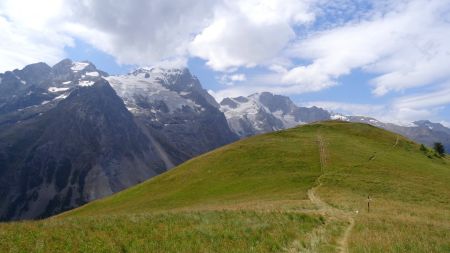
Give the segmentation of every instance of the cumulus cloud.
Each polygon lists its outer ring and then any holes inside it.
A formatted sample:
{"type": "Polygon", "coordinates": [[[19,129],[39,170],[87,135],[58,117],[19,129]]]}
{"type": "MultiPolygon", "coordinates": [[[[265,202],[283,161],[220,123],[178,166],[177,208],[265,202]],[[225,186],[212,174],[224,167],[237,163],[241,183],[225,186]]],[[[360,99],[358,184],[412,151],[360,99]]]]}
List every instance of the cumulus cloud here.
{"type": "Polygon", "coordinates": [[[4,19],[13,17],[12,24],[22,24],[19,28],[15,29],[2,24],[3,28],[13,30],[3,37],[18,39],[28,26],[39,25],[39,29],[31,30],[26,36],[28,46],[39,40],[38,35],[48,38],[42,45],[48,44],[48,49],[57,50],[58,53],[41,50],[52,57],[62,56],[64,47],[71,44],[66,41],[60,41],[59,37],[68,39],[75,38],[85,41],[102,51],[114,56],[119,63],[147,65],[163,60],[184,57],[198,57],[206,60],[208,65],[215,70],[228,70],[239,67],[251,67],[272,60],[283,50],[296,35],[294,27],[314,21],[310,0],[273,0],[269,1],[257,0],[203,0],[195,1],[177,0],[173,1],[157,0],[120,1],[98,0],[85,0],[81,1],[71,0],[48,0],[36,2],[5,0],[2,6],[8,16],[1,14],[4,19]],[[56,46],[54,40],[59,42],[56,46]]]}
{"type": "Polygon", "coordinates": [[[114,56],[121,63],[127,63],[145,65],[159,61],[167,58],[183,56],[192,37],[204,28],[212,17],[211,9],[216,5],[216,1],[212,0],[186,1],[182,0],[170,1],[161,0],[145,1],[107,1],[103,0],[95,1],[84,0],[86,1],[72,1],[67,5],[73,12],[68,28],[74,36],[79,36],[96,47],[114,56]]]}
{"type": "Polygon", "coordinates": [[[314,20],[314,13],[310,10],[310,6],[307,1],[284,0],[265,1],[251,0],[245,1],[226,1],[215,9],[214,20],[203,31],[194,38],[189,48],[192,55],[205,59],[210,67],[216,70],[224,70],[234,67],[252,67],[272,59],[276,57],[279,52],[287,46],[288,42],[295,38],[294,26],[302,24],[306,24],[314,20]]]}
{"type": "Polygon", "coordinates": [[[291,40],[295,38],[294,26],[309,23],[314,19],[314,14],[309,10],[310,1],[287,0],[274,0],[270,1],[252,0],[234,1],[230,0],[172,1],[157,0],[149,1],[94,1],[86,0],[81,2],[72,0],[66,7],[71,10],[71,17],[65,25],[66,30],[72,35],[90,43],[99,49],[115,56],[118,62],[142,65],[148,65],[167,58],[176,57],[198,57],[204,59],[212,69],[224,71],[239,67],[252,67],[275,58],[280,51],[284,49],[291,40]]]}

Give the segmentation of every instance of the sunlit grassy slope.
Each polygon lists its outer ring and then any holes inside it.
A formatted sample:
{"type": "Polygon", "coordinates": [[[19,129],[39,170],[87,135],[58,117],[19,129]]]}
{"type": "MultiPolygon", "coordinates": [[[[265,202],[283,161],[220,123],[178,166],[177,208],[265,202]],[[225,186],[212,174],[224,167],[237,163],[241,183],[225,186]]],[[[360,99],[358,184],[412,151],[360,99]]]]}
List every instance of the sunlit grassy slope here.
{"type": "Polygon", "coordinates": [[[450,252],[450,160],[420,150],[418,145],[402,137],[368,125],[333,121],[306,125],[283,131],[252,137],[221,148],[191,160],[164,174],[117,194],[43,221],[0,224],[0,252],[58,252],[63,251],[146,252],[335,252],[347,250],[351,252],[450,252]],[[367,195],[371,196],[371,210],[367,210],[367,195]],[[313,191],[322,204],[307,195],[313,191]]]}

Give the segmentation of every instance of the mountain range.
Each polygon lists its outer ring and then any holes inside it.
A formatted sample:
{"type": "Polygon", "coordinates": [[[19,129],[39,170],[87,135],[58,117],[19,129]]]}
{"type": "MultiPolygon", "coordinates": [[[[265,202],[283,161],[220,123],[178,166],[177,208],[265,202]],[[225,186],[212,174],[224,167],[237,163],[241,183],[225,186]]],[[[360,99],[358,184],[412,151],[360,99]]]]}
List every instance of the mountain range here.
{"type": "Polygon", "coordinates": [[[191,158],[242,138],[293,127],[300,124],[333,119],[371,124],[406,136],[419,142],[430,145],[437,141],[444,143],[446,149],[450,151],[450,130],[440,124],[424,121],[418,121],[407,127],[383,122],[367,117],[337,115],[317,107],[306,108],[297,106],[288,97],[264,92],[245,97],[225,98],[219,104],[201,85],[198,79],[185,68],[140,68],[129,74],[114,76],[98,69],[90,62],[76,62],[66,59],[51,67],[44,63],[31,64],[20,70],[8,71],[0,75],[0,220],[34,219],[50,216],[122,190],[166,171],[191,158]]]}
{"type": "Polygon", "coordinates": [[[436,142],[442,142],[446,150],[450,150],[450,129],[439,123],[434,123],[427,120],[416,121],[406,126],[382,122],[374,118],[363,116],[352,116],[333,113],[317,107],[299,107],[286,96],[276,95],[266,92],[261,92],[246,97],[224,98],[220,104],[221,109],[224,113],[232,130],[242,138],[258,134],[270,132],[293,127],[297,125],[326,120],[338,120],[359,123],[365,123],[391,131],[405,136],[413,140],[431,147],[436,142]]]}
{"type": "Polygon", "coordinates": [[[0,75],[0,220],[29,219],[45,217],[64,211],[124,189],[159,174],[192,157],[239,139],[228,127],[226,119],[215,101],[201,86],[198,80],[186,69],[179,70],[141,69],[124,76],[111,76],[99,70],[90,62],[75,62],[64,60],[52,67],[44,63],[32,64],[21,70],[9,71],[0,75]]]}

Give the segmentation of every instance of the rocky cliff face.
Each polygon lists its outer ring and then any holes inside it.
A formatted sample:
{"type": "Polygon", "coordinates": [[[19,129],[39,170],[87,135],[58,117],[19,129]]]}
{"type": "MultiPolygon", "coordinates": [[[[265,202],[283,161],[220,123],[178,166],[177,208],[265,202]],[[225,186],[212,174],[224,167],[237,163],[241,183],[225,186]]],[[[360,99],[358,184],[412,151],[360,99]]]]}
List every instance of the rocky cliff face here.
{"type": "Polygon", "coordinates": [[[29,219],[46,217],[78,206],[95,199],[106,196],[152,177],[192,157],[238,139],[227,126],[225,117],[212,97],[202,89],[198,80],[186,70],[142,69],[125,76],[108,77],[107,73],[98,70],[90,62],[75,62],[64,60],[51,68],[44,63],[33,64],[22,69],[0,74],[0,220],[29,219]]]}

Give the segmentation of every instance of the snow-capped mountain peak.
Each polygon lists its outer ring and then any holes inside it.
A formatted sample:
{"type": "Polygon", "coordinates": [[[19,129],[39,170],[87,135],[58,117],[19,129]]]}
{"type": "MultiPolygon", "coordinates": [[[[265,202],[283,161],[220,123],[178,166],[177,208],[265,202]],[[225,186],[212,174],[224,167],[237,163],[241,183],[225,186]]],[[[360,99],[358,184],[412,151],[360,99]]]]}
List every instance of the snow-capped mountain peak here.
{"type": "Polygon", "coordinates": [[[175,68],[168,68],[154,67],[152,68],[140,68],[126,75],[116,76],[111,76],[106,78],[117,92],[123,99],[129,110],[136,114],[148,113],[159,114],[172,113],[185,110],[200,113],[206,110],[211,106],[218,107],[215,101],[201,86],[198,79],[190,73],[188,69],[184,68],[179,69],[175,68]]]}
{"type": "Polygon", "coordinates": [[[164,83],[168,85],[173,84],[175,80],[183,75],[191,75],[188,69],[184,68],[172,68],[152,67],[140,67],[130,74],[136,76],[143,78],[149,79],[149,81],[163,82],[164,83]]]}
{"type": "Polygon", "coordinates": [[[287,97],[266,92],[252,94],[246,97],[224,98],[220,104],[223,111],[228,121],[230,128],[237,134],[242,137],[278,130],[291,127],[309,122],[321,120],[329,119],[329,113],[319,108],[306,108],[297,106],[287,97]]]}
{"type": "Polygon", "coordinates": [[[135,74],[135,71],[133,74],[118,76],[111,76],[106,78],[116,91],[123,99],[128,109],[134,113],[142,113],[150,109],[150,111],[156,111],[173,112],[177,110],[180,110],[185,106],[189,107],[195,110],[197,109],[201,110],[201,106],[190,100],[183,97],[184,93],[177,92],[170,89],[165,86],[165,80],[160,79],[160,78],[146,77],[144,73],[135,74]]]}

